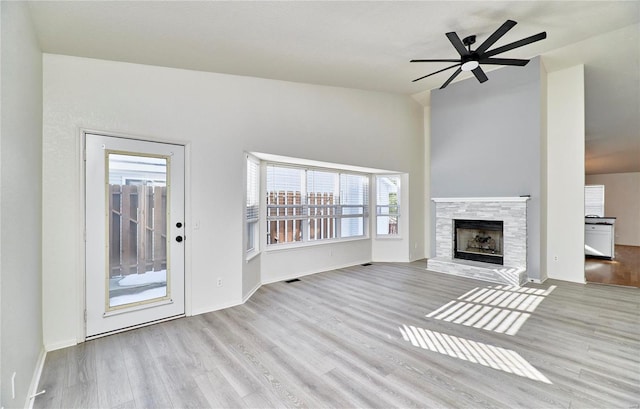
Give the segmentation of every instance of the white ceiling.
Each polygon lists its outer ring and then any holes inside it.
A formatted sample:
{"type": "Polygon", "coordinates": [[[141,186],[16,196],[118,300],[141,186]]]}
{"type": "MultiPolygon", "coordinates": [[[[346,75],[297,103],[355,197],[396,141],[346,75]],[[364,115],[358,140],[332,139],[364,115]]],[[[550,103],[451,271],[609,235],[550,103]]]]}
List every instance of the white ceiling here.
{"type": "Polygon", "coordinates": [[[229,2],[217,1],[45,1],[29,3],[43,52],[309,83],[415,95],[417,100],[427,101],[428,90],[439,87],[452,71],[445,72],[415,83],[410,81],[447,65],[408,62],[415,58],[456,58],[456,53],[444,34],[455,30],[461,38],[475,33],[480,43],[508,18],[519,22],[495,47],[544,31],[549,35],[547,39],[501,55],[505,57],[524,58],[542,55],[549,71],[581,63],[585,63],[587,152],[588,163],[613,163],[617,166],[595,166],[589,173],[640,171],[640,39],[640,1],[560,1],[556,2],[528,1],[503,2],[485,1],[462,2],[380,1],[229,2]]]}

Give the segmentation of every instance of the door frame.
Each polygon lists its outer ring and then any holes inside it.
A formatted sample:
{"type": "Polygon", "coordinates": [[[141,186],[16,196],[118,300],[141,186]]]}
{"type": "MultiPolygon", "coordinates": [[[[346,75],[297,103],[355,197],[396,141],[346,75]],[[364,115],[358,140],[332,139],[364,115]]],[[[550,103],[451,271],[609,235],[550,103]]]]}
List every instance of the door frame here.
{"type": "MultiPolygon", "coordinates": [[[[184,146],[184,161],[185,165],[184,174],[184,218],[185,228],[184,233],[185,237],[184,246],[184,316],[192,316],[192,289],[191,282],[192,278],[191,257],[192,245],[189,239],[192,235],[191,223],[192,219],[191,210],[191,168],[190,164],[191,154],[191,142],[188,141],[136,135],[127,133],[98,130],[87,128],[80,128],[76,144],[77,148],[78,165],[79,209],[78,215],[80,219],[78,237],[78,241],[80,248],[77,264],[78,275],[77,280],[77,319],[76,332],[77,344],[87,340],[86,327],[86,222],[85,214],[86,208],[86,190],[85,186],[86,176],[86,134],[90,134],[148,142],[163,143],[184,146]]],[[[112,334],[150,325],[160,322],[175,319],[175,317],[168,318],[141,324],[123,329],[110,332],[112,334]]]]}

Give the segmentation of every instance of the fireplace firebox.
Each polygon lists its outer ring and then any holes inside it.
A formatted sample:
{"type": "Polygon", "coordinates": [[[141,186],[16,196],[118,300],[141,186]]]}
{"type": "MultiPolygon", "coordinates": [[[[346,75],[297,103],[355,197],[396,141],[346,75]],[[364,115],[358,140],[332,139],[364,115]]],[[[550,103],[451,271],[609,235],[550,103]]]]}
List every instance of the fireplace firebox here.
{"type": "Polygon", "coordinates": [[[495,264],[503,265],[503,221],[485,220],[476,220],[454,219],[454,258],[477,261],[495,264]]]}

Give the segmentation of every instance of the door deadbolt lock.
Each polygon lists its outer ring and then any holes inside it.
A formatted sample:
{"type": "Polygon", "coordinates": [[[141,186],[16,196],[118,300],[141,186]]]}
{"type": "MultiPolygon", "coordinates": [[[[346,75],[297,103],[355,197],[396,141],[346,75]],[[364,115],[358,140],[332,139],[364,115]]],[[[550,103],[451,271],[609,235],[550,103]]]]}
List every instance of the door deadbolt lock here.
{"type": "Polygon", "coordinates": [[[183,241],[183,236],[177,236],[176,239],[176,241],[180,243],[181,242],[183,241]]]}
{"type": "Polygon", "coordinates": [[[180,222],[177,222],[176,225],[177,228],[180,228],[184,225],[180,222]]]}

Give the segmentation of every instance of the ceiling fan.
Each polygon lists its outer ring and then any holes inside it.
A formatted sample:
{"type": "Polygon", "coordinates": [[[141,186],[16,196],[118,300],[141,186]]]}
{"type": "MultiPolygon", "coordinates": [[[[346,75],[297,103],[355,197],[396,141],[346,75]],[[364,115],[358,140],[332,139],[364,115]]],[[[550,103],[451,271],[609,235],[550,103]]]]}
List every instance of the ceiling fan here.
{"type": "Polygon", "coordinates": [[[518,23],[512,20],[507,20],[478,47],[473,51],[470,46],[475,43],[476,39],[475,35],[468,36],[461,40],[455,32],[449,32],[445,34],[461,57],[458,59],[414,59],[409,62],[455,62],[455,64],[416,79],[411,82],[415,82],[428,77],[450,69],[456,67],[457,69],[440,88],[441,90],[451,83],[462,71],[471,71],[480,83],[487,82],[488,78],[480,66],[482,64],[493,65],[524,66],[530,61],[524,59],[502,58],[490,58],[496,55],[546,38],[546,32],[542,32],[537,34],[505,45],[491,50],[487,50],[518,23]]]}

